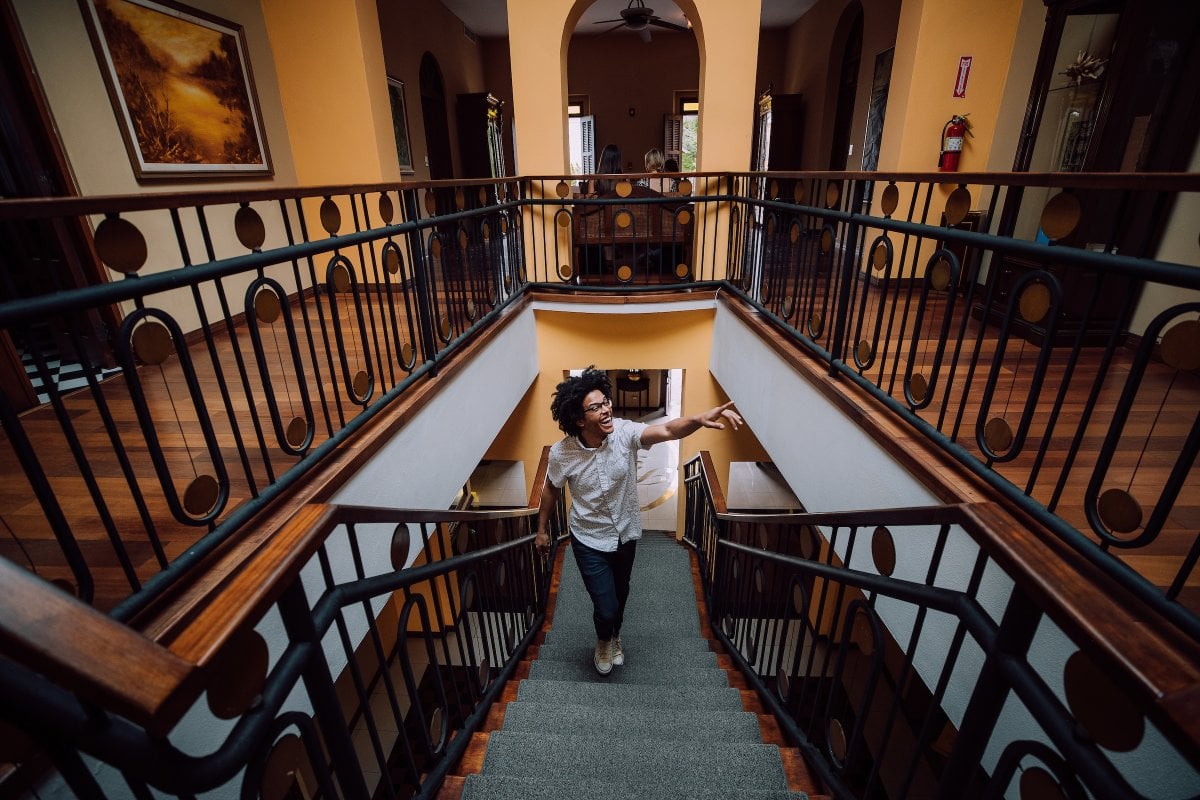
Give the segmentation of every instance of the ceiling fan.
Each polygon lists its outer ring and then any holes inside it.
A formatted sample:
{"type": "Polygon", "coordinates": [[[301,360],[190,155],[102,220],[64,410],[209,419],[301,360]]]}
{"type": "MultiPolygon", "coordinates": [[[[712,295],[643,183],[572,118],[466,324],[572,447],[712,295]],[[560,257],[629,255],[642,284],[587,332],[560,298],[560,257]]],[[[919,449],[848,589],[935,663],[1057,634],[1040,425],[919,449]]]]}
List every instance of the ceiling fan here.
{"type": "Polygon", "coordinates": [[[666,20],[654,15],[654,10],[645,6],[643,0],[630,0],[628,7],[620,11],[620,19],[603,20],[593,24],[607,24],[616,22],[617,24],[602,33],[607,33],[622,27],[639,33],[644,42],[650,42],[650,27],[653,26],[680,32],[688,32],[688,28],[666,20]]]}

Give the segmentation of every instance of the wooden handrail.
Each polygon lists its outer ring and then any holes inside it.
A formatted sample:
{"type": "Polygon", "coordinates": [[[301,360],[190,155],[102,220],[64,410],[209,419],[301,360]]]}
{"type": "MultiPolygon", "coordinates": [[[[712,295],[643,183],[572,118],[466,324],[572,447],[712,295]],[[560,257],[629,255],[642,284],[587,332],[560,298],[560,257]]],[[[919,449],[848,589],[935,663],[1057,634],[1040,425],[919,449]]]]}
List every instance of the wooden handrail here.
{"type": "Polygon", "coordinates": [[[63,685],[82,698],[125,717],[156,735],[165,735],[190,704],[188,689],[199,685],[196,666],[5,559],[0,559],[0,585],[5,586],[0,601],[0,639],[6,657],[63,685]]]}

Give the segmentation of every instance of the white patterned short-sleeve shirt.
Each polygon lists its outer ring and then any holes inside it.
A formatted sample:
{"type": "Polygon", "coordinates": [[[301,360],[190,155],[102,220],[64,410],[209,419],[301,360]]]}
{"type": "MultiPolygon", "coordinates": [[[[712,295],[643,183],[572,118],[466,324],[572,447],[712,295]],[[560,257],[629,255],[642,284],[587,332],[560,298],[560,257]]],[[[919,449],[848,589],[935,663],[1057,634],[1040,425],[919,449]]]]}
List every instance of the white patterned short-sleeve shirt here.
{"type": "Polygon", "coordinates": [[[586,448],[577,436],[567,436],[552,446],[549,457],[547,478],[557,489],[569,484],[571,499],[568,521],[571,534],[584,545],[603,552],[616,551],[618,544],[641,538],[640,510],[637,492],[637,454],[645,424],[613,418],[614,430],[598,448],[586,448]]]}

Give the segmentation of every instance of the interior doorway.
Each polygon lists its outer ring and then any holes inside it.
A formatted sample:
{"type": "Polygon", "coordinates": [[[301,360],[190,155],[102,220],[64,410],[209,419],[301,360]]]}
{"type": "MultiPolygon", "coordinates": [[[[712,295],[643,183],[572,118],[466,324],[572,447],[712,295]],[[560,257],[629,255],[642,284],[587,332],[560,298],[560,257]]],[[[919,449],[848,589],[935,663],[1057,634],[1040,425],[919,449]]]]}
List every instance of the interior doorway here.
{"type": "Polygon", "coordinates": [[[445,89],[440,67],[435,57],[427,51],[422,58],[419,73],[419,78],[422,114],[430,180],[451,179],[455,177],[451,150],[449,128],[447,119],[445,89]]]}

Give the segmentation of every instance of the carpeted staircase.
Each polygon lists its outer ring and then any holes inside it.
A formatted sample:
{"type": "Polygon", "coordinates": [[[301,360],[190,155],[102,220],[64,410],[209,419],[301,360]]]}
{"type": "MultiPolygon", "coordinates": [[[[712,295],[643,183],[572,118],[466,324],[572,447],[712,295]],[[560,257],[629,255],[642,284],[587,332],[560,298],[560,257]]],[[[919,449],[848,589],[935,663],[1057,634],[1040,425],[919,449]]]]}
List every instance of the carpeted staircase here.
{"type": "Polygon", "coordinates": [[[702,633],[689,551],[664,534],[648,532],[639,546],[622,636],[626,663],[607,676],[598,675],[591,664],[595,640],[590,603],[567,542],[552,623],[523,680],[492,711],[493,730],[475,735],[486,748],[480,764],[468,754],[445,786],[467,800],[591,800],[600,797],[797,800],[815,787],[796,749],[783,746],[777,728],[742,681],[725,656],[718,656],[702,633]]]}

